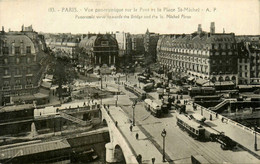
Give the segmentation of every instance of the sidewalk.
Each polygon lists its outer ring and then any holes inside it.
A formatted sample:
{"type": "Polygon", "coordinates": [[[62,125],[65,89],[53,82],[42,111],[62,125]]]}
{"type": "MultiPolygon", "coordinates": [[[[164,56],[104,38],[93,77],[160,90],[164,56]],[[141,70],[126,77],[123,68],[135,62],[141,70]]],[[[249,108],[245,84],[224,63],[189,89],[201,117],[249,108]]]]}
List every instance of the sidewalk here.
{"type": "Polygon", "coordinates": [[[119,107],[112,106],[110,109],[111,116],[112,116],[114,120],[118,122],[118,127],[121,131],[128,142],[134,150],[137,155],[140,154],[141,154],[142,158],[142,163],[152,163],[152,158],[155,158],[155,163],[162,163],[162,155],[149,139],[149,137],[148,139],[137,126],[134,126],[132,132],[130,130],[130,126],[131,124],[129,119],[121,108],[119,107]],[[139,139],[136,139],[136,133],[140,134],[139,135],[139,139]]]}
{"type": "MultiPolygon", "coordinates": [[[[216,131],[222,132],[233,140],[235,141],[247,149],[256,156],[258,156],[259,159],[260,157],[260,136],[257,136],[258,151],[255,151],[254,147],[255,141],[255,134],[252,133],[248,131],[244,130],[240,127],[227,122],[222,122],[220,118],[220,113],[217,119],[216,116],[212,116],[212,121],[209,120],[210,115],[207,111],[203,110],[203,116],[207,118],[208,119],[204,122],[207,124],[213,129],[218,130],[216,131]]],[[[195,112],[193,109],[191,105],[187,105],[187,107],[186,109],[193,112],[201,115],[201,108],[198,108],[195,112]]]]}

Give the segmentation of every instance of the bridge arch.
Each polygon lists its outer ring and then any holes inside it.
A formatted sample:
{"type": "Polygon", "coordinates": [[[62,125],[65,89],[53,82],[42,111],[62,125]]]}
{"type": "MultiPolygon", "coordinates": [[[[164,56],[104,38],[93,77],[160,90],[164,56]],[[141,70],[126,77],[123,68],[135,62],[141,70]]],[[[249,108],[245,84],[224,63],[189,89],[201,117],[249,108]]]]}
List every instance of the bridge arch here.
{"type": "Polygon", "coordinates": [[[127,163],[126,162],[123,151],[119,145],[117,144],[114,149],[114,158],[118,160],[116,161],[123,164],[127,163]]]}
{"type": "Polygon", "coordinates": [[[135,155],[131,149],[130,148],[128,144],[118,128],[117,126],[116,128],[115,122],[111,116],[110,117],[109,109],[108,109],[103,106],[101,108],[102,118],[102,122],[104,119],[107,124],[109,132],[110,140],[110,142],[106,144],[106,162],[111,163],[138,163],[136,159],[135,155]]]}

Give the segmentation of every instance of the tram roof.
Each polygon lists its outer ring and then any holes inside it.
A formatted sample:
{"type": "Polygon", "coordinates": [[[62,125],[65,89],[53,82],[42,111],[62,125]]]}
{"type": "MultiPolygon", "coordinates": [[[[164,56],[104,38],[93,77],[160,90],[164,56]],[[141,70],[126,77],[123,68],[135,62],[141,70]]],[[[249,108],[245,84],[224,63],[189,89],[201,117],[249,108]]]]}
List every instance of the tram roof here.
{"type": "Polygon", "coordinates": [[[188,124],[190,126],[197,129],[198,127],[199,129],[200,124],[194,121],[189,119],[189,118],[184,115],[178,115],[177,118],[188,124]]]}

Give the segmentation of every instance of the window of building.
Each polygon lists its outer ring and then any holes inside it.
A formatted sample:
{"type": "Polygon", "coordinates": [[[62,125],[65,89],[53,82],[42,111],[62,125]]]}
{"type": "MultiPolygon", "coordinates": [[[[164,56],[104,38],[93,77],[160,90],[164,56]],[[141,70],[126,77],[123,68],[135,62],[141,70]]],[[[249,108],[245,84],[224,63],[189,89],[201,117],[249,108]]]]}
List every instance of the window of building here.
{"type": "Polygon", "coordinates": [[[247,65],[245,65],[245,70],[247,70],[247,65]]]}
{"type": "Polygon", "coordinates": [[[16,68],[15,71],[15,75],[20,75],[21,73],[20,69],[18,68],[16,68]]]}
{"type": "Polygon", "coordinates": [[[108,46],[108,41],[101,41],[101,46],[108,46]]]}
{"type": "Polygon", "coordinates": [[[26,53],[29,53],[30,55],[31,51],[31,46],[27,46],[26,49],[26,53]]]}
{"type": "Polygon", "coordinates": [[[27,85],[32,84],[32,80],[29,76],[27,79],[26,77],[26,83],[27,85]]]}
{"type": "Polygon", "coordinates": [[[15,54],[20,54],[20,47],[15,47],[15,54]]]}
{"type": "Polygon", "coordinates": [[[20,79],[16,79],[15,81],[15,85],[21,85],[21,80],[20,79]]]}
{"type": "Polygon", "coordinates": [[[29,56],[27,59],[27,64],[30,64],[31,62],[31,58],[29,56]]]}
{"type": "Polygon", "coordinates": [[[31,74],[31,68],[29,66],[27,69],[27,74],[31,74]]]}
{"type": "Polygon", "coordinates": [[[16,58],[16,64],[20,64],[20,58],[16,58]]]}
{"type": "Polygon", "coordinates": [[[247,63],[247,59],[245,59],[245,63],[247,63]]]}
{"type": "Polygon", "coordinates": [[[9,48],[7,47],[3,47],[3,54],[9,54],[9,48]]]}
{"type": "Polygon", "coordinates": [[[4,60],[4,64],[8,64],[8,58],[5,58],[4,60]]]}
{"type": "Polygon", "coordinates": [[[212,49],[214,49],[215,45],[213,43],[212,45],[212,49]]]}
{"type": "Polygon", "coordinates": [[[4,81],[4,87],[11,85],[10,84],[10,82],[8,81],[4,81]]]}
{"type": "Polygon", "coordinates": [[[242,65],[240,65],[240,70],[242,70],[242,65]]]}
{"type": "Polygon", "coordinates": [[[247,77],[247,72],[245,72],[245,77],[247,77]]]}
{"type": "Polygon", "coordinates": [[[5,77],[7,75],[9,75],[9,70],[8,69],[4,69],[4,73],[5,77]]]}

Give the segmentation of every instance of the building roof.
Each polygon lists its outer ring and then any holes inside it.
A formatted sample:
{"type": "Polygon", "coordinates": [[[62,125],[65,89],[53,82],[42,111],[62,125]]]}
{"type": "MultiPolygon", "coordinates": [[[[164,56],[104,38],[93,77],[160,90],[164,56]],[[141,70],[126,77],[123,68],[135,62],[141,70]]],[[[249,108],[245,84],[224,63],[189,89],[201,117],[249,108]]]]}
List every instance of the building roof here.
{"type": "Polygon", "coordinates": [[[79,43],[79,47],[85,48],[83,47],[89,47],[93,46],[96,40],[97,36],[91,36],[90,38],[86,37],[80,41],[82,42],[79,43]]]}
{"type": "Polygon", "coordinates": [[[0,158],[1,160],[8,159],[21,156],[25,156],[33,154],[45,152],[57,150],[68,148],[70,148],[70,146],[67,140],[57,140],[59,141],[54,141],[38,143],[26,145],[19,146],[11,148],[4,149],[0,151],[0,158]]]}
{"type": "Polygon", "coordinates": [[[11,53],[11,48],[12,46],[16,47],[20,47],[23,46],[24,50],[23,52],[26,53],[26,47],[29,46],[31,47],[31,53],[36,53],[36,48],[33,41],[27,36],[23,34],[19,33],[10,33],[12,34],[7,33],[3,35],[0,35],[0,39],[4,45],[8,46],[9,48],[9,53],[11,53]]]}
{"type": "Polygon", "coordinates": [[[22,110],[34,108],[33,104],[24,104],[20,105],[10,106],[5,106],[0,109],[0,113],[5,112],[9,112],[22,110]]]}

